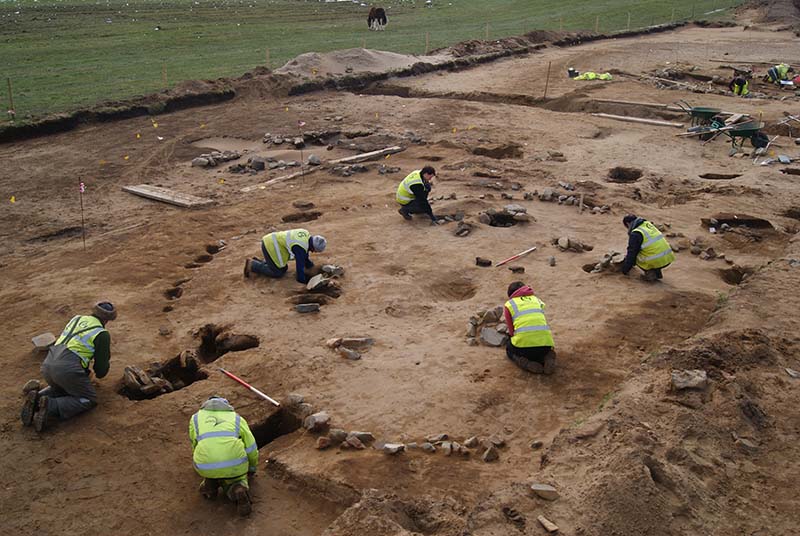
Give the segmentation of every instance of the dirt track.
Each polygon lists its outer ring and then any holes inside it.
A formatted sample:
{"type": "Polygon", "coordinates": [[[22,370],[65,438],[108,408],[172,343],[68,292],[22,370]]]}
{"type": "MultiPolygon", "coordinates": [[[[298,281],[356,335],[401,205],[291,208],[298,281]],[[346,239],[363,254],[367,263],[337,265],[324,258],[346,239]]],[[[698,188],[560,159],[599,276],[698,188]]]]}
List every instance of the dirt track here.
{"type": "MultiPolygon", "coordinates": [[[[729,76],[709,60],[747,51],[747,59],[791,57],[799,42],[788,33],[739,28],[689,28],[670,33],[541,52],[464,71],[388,81],[364,94],[322,93],[288,99],[246,93],[231,102],[162,116],[89,126],[67,133],[1,147],[3,203],[0,261],[4,274],[0,319],[12,342],[0,356],[4,365],[1,437],[4,444],[1,526],[14,534],[213,534],[222,530],[247,534],[340,534],[544,534],[535,517],[545,512],[567,534],[793,534],[796,510],[798,384],[781,367],[800,369],[797,347],[797,270],[785,258],[800,255],[795,237],[800,201],[794,176],[779,173],[780,166],[753,166],[753,158],[729,158],[725,139],[706,144],[673,136],[679,129],[610,121],[586,114],[595,111],[683,121],[686,116],[598,102],[601,98],[669,104],[678,99],[776,120],[786,111],[797,114],[797,100],[754,100],[663,90],[622,74],[610,83],[569,81],[565,68],[644,74],[675,64],[699,66],[695,73],[729,76]],[[277,398],[298,391],[346,430],[368,430],[384,441],[420,441],[427,434],[447,432],[456,439],[497,434],[508,441],[497,463],[412,451],[393,458],[376,451],[315,450],[315,438],[296,430],[262,446],[254,516],[236,520],[229,504],[201,501],[186,432],[188,418],[210,394],[224,394],[254,426],[268,416],[262,404],[213,371],[219,363],[277,398]],[[39,437],[18,425],[18,388],[37,373],[42,355],[27,351],[30,336],[57,330],[101,295],[115,301],[121,317],[110,326],[113,342],[112,373],[98,383],[100,407],[39,437]],[[296,200],[312,201],[322,216],[301,225],[328,238],[330,248],[313,260],[343,265],[342,296],[323,306],[319,315],[297,315],[290,301],[303,289],[293,280],[242,280],[242,260],[259,252],[259,237],[290,213],[296,200]],[[264,133],[295,136],[299,119],[310,129],[372,130],[372,135],[346,139],[333,150],[306,148],[325,160],[393,143],[408,148],[348,178],[321,172],[242,195],[240,189],[289,171],[244,175],[189,167],[190,160],[207,149],[247,149],[280,159],[299,159],[299,151],[260,144],[264,133]],[[470,314],[503,302],[507,283],[522,278],[546,301],[561,363],[555,377],[536,377],[518,370],[499,349],[467,346],[464,333],[470,314]],[[124,366],[163,360],[200,345],[192,333],[209,322],[260,338],[260,347],[225,355],[207,367],[210,378],[154,400],[132,401],[116,393],[124,366]],[[629,211],[667,225],[683,249],[662,283],[651,287],[634,277],[588,274],[581,269],[610,250],[624,251],[626,238],[620,220],[629,211]],[[463,211],[476,229],[466,238],[453,237],[455,223],[432,228],[421,218],[409,224],[396,215],[393,190],[405,173],[430,162],[440,173],[432,196],[456,194],[456,200],[437,201],[433,210],[444,215],[463,211]],[[144,182],[213,198],[214,208],[188,211],[134,197],[119,188],[144,182]],[[555,203],[522,200],[522,192],[558,187],[563,180],[611,212],[602,215],[555,203]],[[699,222],[718,212],[742,212],[770,220],[774,231],[710,234],[699,222]],[[670,367],[708,369],[713,389],[692,399],[667,391],[670,367]],[[479,224],[477,214],[512,202],[524,205],[537,221],[506,229],[479,224]],[[345,335],[374,337],[377,344],[358,361],[347,361],[324,347],[326,338],[345,335]],[[733,265],[689,254],[689,242],[696,237],[751,274],[738,288],[724,278],[733,265]],[[526,274],[474,266],[477,255],[498,261],[535,244],[540,249],[519,263],[526,274]],[[529,497],[524,482],[554,483],[563,497],[553,504],[529,497]],[[87,182],[87,253],[81,249],[77,180],[87,182]],[[628,185],[606,182],[608,170],[619,165],[642,169],[642,178],[628,185]],[[595,248],[582,254],[558,251],[549,241],[560,236],[576,237],[595,248]],[[519,144],[523,157],[498,159],[473,154],[473,149],[504,147],[519,144]],[[756,424],[739,410],[749,400],[768,415],[756,424]],[[759,443],[756,454],[734,446],[731,431],[759,443]],[[725,182],[700,179],[702,173],[734,173],[742,176],[725,182]],[[540,101],[548,61],[554,70],[546,101],[540,101]],[[379,175],[378,165],[400,166],[401,173],[379,175]],[[164,294],[186,277],[178,300],[164,294]],[[212,255],[206,249],[221,239],[227,247],[212,255]],[[563,152],[566,162],[554,161],[547,151],[563,152]],[[534,439],[545,442],[540,452],[529,447],[534,439]],[[409,130],[425,143],[411,143],[409,130]]],[[[780,137],[778,154],[800,156],[791,138],[780,137]]]]}

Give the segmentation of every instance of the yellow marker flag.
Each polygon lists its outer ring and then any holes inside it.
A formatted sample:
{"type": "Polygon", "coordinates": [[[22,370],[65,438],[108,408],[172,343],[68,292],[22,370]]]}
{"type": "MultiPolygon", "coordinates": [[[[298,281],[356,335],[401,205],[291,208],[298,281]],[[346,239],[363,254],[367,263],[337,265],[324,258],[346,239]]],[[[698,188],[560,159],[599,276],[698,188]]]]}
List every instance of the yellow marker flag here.
{"type": "Polygon", "coordinates": [[[158,128],[158,124],[157,122],[153,122],[152,124],[154,128],[158,128]]]}
{"type": "Polygon", "coordinates": [[[457,128],[455,126],[452,130],[453,133],[455,134],[457,132],[457,128]]]}
{"type": "Polygon", "coordinates": [[[206,127],[206,123],[205,125],[204,123],[200,125],[200,128],[204,128],[206,127]]]}
{"type": "Polygon", "coordinates": [[[10,201],[10,203],[14,204],[16,201],[16,200],[15,196],[11,196],[10,201]]]}
{"type": "Polygon", "coordinates": [[[287,108],[286,106],[285,111],[288,112],[289,110],[288,106],[287,108]]]}
{"type": "Polygon", "coordinates": [[[218,181],[220,185],[224,184],[225,183],[225,179],[219,179],[218,181]]]}
{"type": "Polygon", "coordinates": [[[378,114],[376,111],[375,116],[377,120],[379,114],[378,114]]]}
{"type": "Polygon", "coordinates": [[[389,159],[390,155],[388,153],[385,157],[385,159],[389,159]]]}
{"type": "Polygon", "coordinates": [[[135,136],[136,136],[136,139],[140,139],[141,138],[141,134],[137,132],[135,136]]]}
{"type": "Polygon", "coordinates": [[[100,159],[99,164],[102,166],[106,164],[107,162],[105,160],[101,160],[100,159]]]}
{"type": "Polygon", "coordinates": [[[124,155],[123,159],[127,161],[128,159],[129,161],[129,155],[124,155]]]}

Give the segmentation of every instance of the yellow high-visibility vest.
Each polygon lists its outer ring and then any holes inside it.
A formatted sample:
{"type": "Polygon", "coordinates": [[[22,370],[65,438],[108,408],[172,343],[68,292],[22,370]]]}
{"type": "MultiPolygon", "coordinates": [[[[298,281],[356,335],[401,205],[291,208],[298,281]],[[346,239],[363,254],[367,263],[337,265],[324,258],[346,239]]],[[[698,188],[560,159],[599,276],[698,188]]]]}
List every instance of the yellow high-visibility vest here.
{"type": "Polygon", "coordinates": [[[645,220],[631,232],[639,232],[643,238],[642,246],[637,256],[636,261],[637,266],[644,270],[663,268],[675,260],[674,254],[670,246],[659,230],[650,222],[645,220]]]}
{"type": "Polygon", "coordinates": [[[280,231],[267,234],[262,239],[263,244],[269,255],[272,260],[278,268],[282,268],[286,266],[290,260],[294,259],[294,255],[291,251],[293,246],[298,245],[308,253],[309,247],[310,233],[304,229],[293,229],[295,230],[280,231]]]}
{"type": "Polygon", "coordinates": [[[420,170],[416,170],[411,173],[402,180],[398,186],[396,194],[396,202],[402,205],[406,205],[415,199],[415,196],[411,190],[411,186],[418,184],[425,184],[421,176],[420,170]]]}
{"type": "Polygon", "coordinates": [[[540,347],[553,347],[554,343],[551,330],[547,322],[543,310],[546,304],[533,295],[512,298],[506,302],[505,306],[511,315],[514,327],[514,333],[511,339],[512,345],[519,348],[540,347]]]}
{"type": "Polygon", "coordinates": [[[83,368],[89,368],[95,352],[94,339],[101,333],[106,331],[99,319],[93,316],[83,316],[79,315],[72,318],[56,341],[55,345],[64,345],[71,351],[79,356],[83,368]]]}
{"type": "Polygon", "coordinates": [[[193,448],[193,460],[196,471],[202,476],[208,478],[233,478],[256,470],[258,459],[258,447],[245,419],[241,417],[234,411],[225,411],[201,409],[190,419],[189,433],[193,448]]]}

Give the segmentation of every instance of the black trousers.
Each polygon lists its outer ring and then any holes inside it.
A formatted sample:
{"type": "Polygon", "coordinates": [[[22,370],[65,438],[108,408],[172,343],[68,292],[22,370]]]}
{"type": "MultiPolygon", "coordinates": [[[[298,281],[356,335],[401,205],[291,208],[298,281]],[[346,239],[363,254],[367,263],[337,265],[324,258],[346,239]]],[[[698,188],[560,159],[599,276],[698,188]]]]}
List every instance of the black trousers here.
{"type": "Polygon", "coordinates": [[[531,347],[525,348],[515,347],[509,340],[506,345],[506,352],[509,359],[516,362],[518,358],[523,358],[529,361],[534,361],[542,365],[543,365],[545,356],[553,350],[553,348],[548,346],[542,347],[531,347]]]}

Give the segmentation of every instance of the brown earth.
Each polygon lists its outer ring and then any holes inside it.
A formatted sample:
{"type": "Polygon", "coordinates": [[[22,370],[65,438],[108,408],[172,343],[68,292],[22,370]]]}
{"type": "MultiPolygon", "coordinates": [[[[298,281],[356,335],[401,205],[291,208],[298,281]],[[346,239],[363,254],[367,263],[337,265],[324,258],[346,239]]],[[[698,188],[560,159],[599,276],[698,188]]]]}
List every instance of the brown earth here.
{"type": "MultiPolygon", "coordinates": [[[[797,39],[768,25],[730,28],[686,28],[667,33],[544,50],[463,71],[391,80],[364,93],[324,92],[289,98],[264,91],[239,92],[233,101],[146,118],[87,125],[66,133],[0,146],[2,324],[11,341],[0,354],[4,368],[0,429],[3,445],[0,526],[10,534],[331,534],[545,534],[535,517],[543,514],[569,535],[796,534],[800,384],[783,367],[798,370],[798,271],[786,259],[800,257],[797,233],[800,202],[794,176],[728,154],[729,142],[675,138],[678,129],[612,121],[587,114],[596,111],[687,122],[686,116],[636,104],[610,104],[600,99],[668,104],[677,100],[755,115],[773,123],[795,109],[798,100],[752,99],[661,89],[637,76],[680,63],[696,74],[729,76],[712,58],[791,58],[797,39]],[[96,410],[38,435],[18,424],[19,387],[37,372],[43,355],[28,349],[30,337],[62,326],[101,296],[113,300],[121,314],[110,326],[114,351],[110,375],[96,382],[100,403],[96,410]],[[187,420],[212,393],[227,396],[258,433],[262,461],[254,487],[254,515],[238,520],[230,504],[202,501],[187,439],[187,420]],[[243,259],[259,253],[259,237],[272,228],[291,229],[281,218],[298,212],[295,201],[311,201],[319,217],[303,225],[328,237],[329,248],[313,260],[343,265],[342,296],[324,299],[320,314],[299,316],[292,307],[304,289],[293,280],[242,279],[243,259]],[[344,429],[372,431],[379,441],[421,442],[427,434],[448,433],[456,440],[494,434],[506,439],[497,462],[410,450],[393,458],[374,450],[315,450],[316,439],[215,371],[221,364],[277,399],[297,391],[344,429]],[[560,366],[554,377],[533,376],[516,368],[499,349],[467,346],[464,333],[470,314],[503,302],[507,284],[522,277],[548,305],[560,366]],[[229,173],[227,163],[211,170],[190,167],[190,160],[211,148],[298,161],[299,150],[261,144],[264,133],[292,138],[300,120],[307,130],[345,130],[331,152],[318,145],[303,150],[328,160],[396,142],[406,149],[348,177],[325,170],[242,194],[241,189],[291,172],[229,173]],[[259,346],[225,353],[204,347],[206,379],[152,400],[131,400],[119,394],[124,365],[144,367],[201,346],[209,323],[258,340],[259,346]],[[672,244],[683,247],[661,284],[649,285],[634,277],[584,273],[582,266],[626,245],[620,218],[631,211],[670,227],[672,244]],[[407,223],[396,214],[394,191],[403,174],[430,162],[440,171],[432,196],[457,196],[433,204],[440,215],[463,211],[475,228],[468,237],[454,237],[455,223],[432,227],[422,219],[407,223]],[[143,182],[214,199],[214,207],[189,211],[131,196],[120,188],[143,182]],[[522,192],[558,187],[570,182],[591,206],[610,206],[606,214],[522,198],[522,192]],[[700,221],[722,211],[769,219],[775,230],[745,229],[711,235],[700,221]],[[478,223],[478,212],[511,202],[524,205],[537,221],[503,229],[478,223]],[[359,361],[349,361],[324,347],[326,338],[372,336],[377,342],[359,361]],[[671,369],[706,369],[711,386],[701,393],[669,390],[671,369]],[[518,262],[527,272],[475,267],[475,256],[499,260],[535,245],[539,250],[518,262]],[[610,82],[575,82],[564,75],[568,68],[623,73],[610,82]],[[560,252],[550,240],[565,235],[594,246],[590,253],[560,252]],[[527,483],[553,483],[562,497],[552,504],[531,496],[527,483]],[[696,236],[728,259],[702,260],[685,249],[696,236]],[[635,182],[608,182],[608,172],[617,166],[642,170],[635,182]],[[85,181],[86,245],[81,242],[78,182],[85,181]],[[741,175],[726,181],[700,179],[705,173],[741,175]],[[401,167],[401,173],[378,174],[380,164],[401,167]],[[549,61],[553,69],[544,100],[544,79],[549,61]]],[[[774,153],[800,157],[791,137],[781,136],[774,153]]]]}

